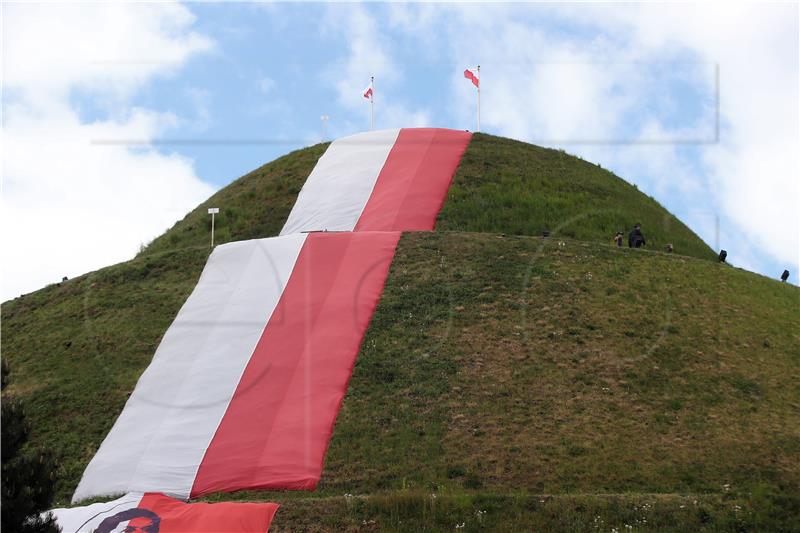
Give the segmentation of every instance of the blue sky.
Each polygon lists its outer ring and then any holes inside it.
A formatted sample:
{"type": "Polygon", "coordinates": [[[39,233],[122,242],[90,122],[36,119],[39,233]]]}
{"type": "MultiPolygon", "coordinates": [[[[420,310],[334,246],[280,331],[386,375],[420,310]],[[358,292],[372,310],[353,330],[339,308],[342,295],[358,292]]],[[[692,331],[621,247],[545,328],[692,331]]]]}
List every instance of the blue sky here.
{"type": "Polygon", "coordinates": [[[730,262],[775,278],[787,267],[797,282],[800,232],[798,173],[798,9],[796,4],[426,4],[204,3],[170,4],[16,4],[3,6],[3,85],[3,217],[22,228],[6,235],[3,299],[128,258],[209,194],[241,175],[289,151],[321,140],[321,114],[329,115],[328,139],[368,129],[370,108],[360,94],[373,74],[376,78],[376,127],[431,126],[474,129],[475,89],[461,76],[465,67],[482,64],[482,131],[560,148],[607,167],[651,195],[685,221],[712,246],[716,246],[716,220],[720,222],[720,245],[729,250],[730,262]]]}
{"type": "MultiPolygon", "coordinates": [[[[330,11],[347,12],[348,8],[319,4],[266,6],[246,4],[191,4],[191,10],[197,18],[195,28],[218,43],[215,52],[187,63],[177,76],[158,79],[132,98],[131,105],[177,114],[186,119],[186,124],[171,131],[160,151],[175,150],[194,159],[200,178],[216,185],[225,185],[233,178],[291,150],[318,141],[322,135],[321,115],[328,114],[327,137],[353,133],[369,127],[368,102],[359,100],[360,109],[340,104],[336,87],[328,81],[348,65],[348,33],[324,26],[323,20],[337,17],[330,11]],[[192,139],[205,143],[200,146],[190,144],[192,139]]],[[[380,100],[388,99],[409,109],[424,110],[427,125],[467,129],[475,128],[472,111],[452,102],[450,86],[454,75],[459,77],[465,66],[454,62],[449,54],[433,51],[413,34],[386,22],[392,7],[375,3],[358,9],[373,19],[385,47],[397,50],[402,72],[391,84],[389,93],[384,92],[380,77],[376,80],[378,104],[375,128],[404,126],[403,117],[383,117],[380,100]]],[[[648,100],[630,109],[625,116],[626,128],[611,133],[608,140],[635,140],[644,118],[654,114],[666,128],[690,127],[703,117],[705,107],[714,105],[714,88],[692,79],[697,70],[711,81],[714,67],[689,53],[654,64],[641,63],[653,91],[648,100]]],[[[592,40],[598,33],[555,19],[546,26],[547,33],[563,33],[577,39],[592,40]]],[[[90,94],[74,98],[87,121],[102,118],[109,110],[94,106],[90,94]]],[[[361,84],[352,87],[355,100],[377,64],[364,63],[361,84]]],[[[538,9],[521,10],[531,24],[541,25],[538,9]]],[[[708,120],[700,138],[714,139],[714,120],[708,120]]],[[[482,59],[484,77],[501,58],[482,59]]],[[[484,93],[492,87],[488,78],[484,93]]]]}

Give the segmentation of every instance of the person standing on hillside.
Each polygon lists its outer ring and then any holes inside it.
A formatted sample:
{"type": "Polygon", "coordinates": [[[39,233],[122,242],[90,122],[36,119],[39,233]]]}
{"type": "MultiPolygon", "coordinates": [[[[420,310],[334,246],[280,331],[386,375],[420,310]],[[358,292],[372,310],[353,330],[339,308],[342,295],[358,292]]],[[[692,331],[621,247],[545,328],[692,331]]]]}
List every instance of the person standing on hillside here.
{"type": "Polygon", "coordinates": [[[640,248],[646,244],[645,237],[641,231],[640,224],[636,223],[634,229],[630,232],[628,242],[630,248],[640,248]]]}
{"type": "Polygon", "coordinates": [[[614,244],[618,247],[622,247],[623,243],[623,233],[622,231],[618,231],[615,235],[613,240],[614,244]]]}

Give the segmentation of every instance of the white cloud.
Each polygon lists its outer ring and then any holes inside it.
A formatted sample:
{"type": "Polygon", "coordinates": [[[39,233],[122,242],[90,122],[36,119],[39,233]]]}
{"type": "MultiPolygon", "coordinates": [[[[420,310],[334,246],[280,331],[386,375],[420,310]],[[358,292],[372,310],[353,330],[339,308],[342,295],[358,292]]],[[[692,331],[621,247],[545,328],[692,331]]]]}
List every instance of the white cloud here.
{"type": "Polygon", "coordinates": [[[266,94],[270,92],[274,88],[275,84],[274,80],[266,76],[260,75],[256,80],[256,87],[261,93],[266,94]]]}
{"type": "Polygon", "coordinates": [[[3,300],[47,284],[132,257],[140,243],[150,240],[214,190],[196,176],[191,161],[174,154],[162,154],[148,146],[130,147],[96,142],[117,139],[152,140],[175,126],[179,119],[172,114],[130,108],[130,97],[156,76],[172,75],[191,55],[211,49],[214,43],[190,30],[194,19],[190,11],[177,4],[9,4],[4,7],[3,43],[5,52],[2,151],[3,300]],[[71,101],[77,94],[101,103],[107,109],[104,117],[92,120],[82,118],[71,101]]]}
{"type": "Polygon", "coordinates": [[[170,74],[192,54],[209,49],[213,44],[205,37],[189,30],[195,17],[182,5],[165,3],[153,4],[113,3],[105,4],[69,4],[33,3],[5,5],[4,42],[6,50],[4,71],[6,88],[23,88],[27,100],[64,98],[71,89],[80,88],[116,93],[124,96],[139,88],[157,74],[170,74]]]}
{"type": "MultiPolygon", "coordinates": [[[[798,4],[719,3],[597,4],[545,5],[440,6],[434,16],[430,8],[392,8],[393,24],[412,36],[439,35],[437,48],[447,48],[454,72],[451,82],[453,112],[462,128],[474,124],[474,88],[461,77],[461,69],[479,62],[482,67],[482,123],[487,131],[544,144],[561,145],[589,160],[599,162],[658,197],[673,198],[669,207],[679,215],[705,213],[713,220],[718,214],[723,227],[721,245],[732,251],[731,259],[747,265],[780,263],[800,271],[800,165],[798,119],[798,4]],[[710,100],[715,90],[714,65],[720,65],[720,143],[646,144],[582,144],[578,141],[714,139],[715,108],[706,101],[693,119],[676,126],[673,121],[676,103],[670,92],[678,81],[687,82],[710,100]]],[[[695,228],[713,246],[715,237],[704,222],[695,228]]]]}
{"type": "Polygon", "coordinates": [[[668,46],[681,46],[691,49],[707,62],[719,64],[722,128],[720,144],[702,148],[702,158],[709,183],[724,217],[733,226],[726,232],[734,236],[727,244],[734,246],[744,245],[741,256],[748,265],[758,262],[754,258],[765,252],[777,261],[797,268],[800,257],[800,155],[797,150],[800,139],[798,120],[800,88],[798,4],[711,3],[686,6],[682,9],[663,5],[642,7],[634,10],[620,10],[612,16],[618,25],[634,32],[636,45],[658,51],[668,46]]]}
{"type": "Polygon", "coordinates": [[[389,51],[388,35],[380,26],[379,20],[371,15],[363,5],[336,5],[327,11],[323,26],[325,32],[344,36],[347,41],[347,56],[325,71],[323,82],[333,81],[340,105],[351,111],[363,113],[364,121],[349,121],[335,125],[336,131],[366,130],[370,119],[369,102],[363,98],[363,91],[370,82],[370,77],[375,76],[375,129],[412,126],[421,127],[430,125],[430,113],[424,109],[414,109],[409,105],[403,103],[401,95],[394,89],[402,77],[402,63],[393,58],[389,51]]]}

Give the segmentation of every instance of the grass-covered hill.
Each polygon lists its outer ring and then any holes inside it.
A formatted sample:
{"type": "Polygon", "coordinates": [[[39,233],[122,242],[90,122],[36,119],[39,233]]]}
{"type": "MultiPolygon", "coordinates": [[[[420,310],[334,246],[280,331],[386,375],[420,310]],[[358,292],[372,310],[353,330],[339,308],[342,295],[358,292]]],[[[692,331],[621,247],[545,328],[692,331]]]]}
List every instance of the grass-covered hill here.
{"type": "MultiPolygon", "coordinates": [[[[529,236],[573,217],[580,200],[599,206],[586,191],[559,205],[557,187],[570,188],[567,178],[551,185],[549,216],[530,212],[529,223],[519,218],[535,195],[522,190],[506,198],[485,175],[515,179],[504,158],[481,157],[482,143],[496,143],[504,150],[535,154],[542,149],[486,136],[475,137],[437,226],[454,231],[404,234],[366,337],[330,445],[319,490],[315,493],[247,493],[213,497],[283,502],[273,527],[277,531],[451,531],[458,526],[467,531],[699,531],[793,531],[800,522],[800,295],[798,288],[701,258],[609,246],[602,223],[607,215],[586,218],[578,239],[529,236]],[[480,220],[481,201],[497,206],[494,220],[480,220]],[[470,197],[471,187],[490,193],[480,200],[470,197]],[[475,226],[461,213],[476,212],[475,226]]],[[[3,355],[12,367],[10,392],[26,400],[35,441],[53,447],[60,461],[59,503],[66,503],[84,468],[116,418],[164,332],[196,282],[209,251],[199,210],[189,216],[135,259],[18,298],[2,305],[3,355]]],[[[237,201],[238,218],[228,226],[232,239],[276,234],[305,175],[324,148],[319,146],[278,159],[219,193],[221,208],[237,201]],[[250,217],[279,207],[275,197],[285,198],[283,214],[265,215],[250,226],[250,217]]],[[[671,216],[628,185],[590,164],[548,150],[539,155],[552,166],[561,159],[572,178],[589,172],[620,206],[621,197],[645,227],[662,227],[674,244],[684,230],[687,254],[705,257],[712,253],[677,220],[657,226],[658,217],[671,216]]]]}
{"type": "MultiPolygon", "coordinates": [[[[611,242],[614,232],[630,230],[635,223],[641,223],[651,249],[659,249],[671,242],[677,253],[703,258],[714,258],[715,254],[700,238],[653,199],[643,194],[633,186],[598,166],[560,151],[484,134],[475,134],[465,153],[437,222],[436,230],[487,232],[540,236],[545,230],[554,235],[604,243],[611,242]]],[[[142,253],[147,254],[184,247],[204,245],[209,241],[210,223],[207,207],[220,207],[221,211],[216,220],[216,240],[220,243],[236,240],[278,235],[306,178],[328,145],[319,145],[296,151],[263,166],[237,180],[211,197],[149,245],[142,253]]]]}

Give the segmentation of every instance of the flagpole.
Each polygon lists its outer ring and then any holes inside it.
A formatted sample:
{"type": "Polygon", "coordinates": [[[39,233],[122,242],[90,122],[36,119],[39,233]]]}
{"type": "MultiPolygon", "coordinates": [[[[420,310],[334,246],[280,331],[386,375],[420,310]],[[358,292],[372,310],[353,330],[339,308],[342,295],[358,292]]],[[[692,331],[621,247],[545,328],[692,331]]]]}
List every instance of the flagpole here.
{"type": "Polygon", "coordinates": [[[372,93],[370,94],[371,114],[370,131],[374,130],[374,76],[372,76],[371,79],[371,83],[372,93]]]}
{"type": "Polygon", "coordinates": [[[481,79],[480,74],[480,67],[479,65],[477,66],[478,78],[479,82],[477,90],[477,132],[480,132],[480,83],[481,79]]]}

